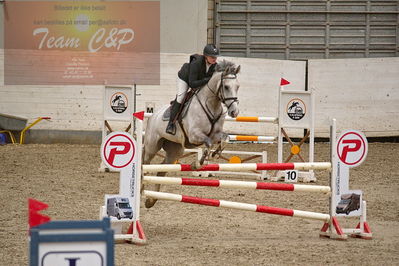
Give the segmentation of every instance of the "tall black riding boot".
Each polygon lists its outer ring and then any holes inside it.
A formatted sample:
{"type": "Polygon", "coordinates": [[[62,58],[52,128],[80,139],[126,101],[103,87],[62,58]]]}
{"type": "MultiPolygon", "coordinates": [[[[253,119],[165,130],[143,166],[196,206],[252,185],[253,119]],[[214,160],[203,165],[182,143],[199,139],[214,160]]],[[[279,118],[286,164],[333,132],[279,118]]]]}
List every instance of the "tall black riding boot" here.
{"type": "Polygon", "coordinates": [[[181,104],[176,101],[174,101],[172,105],[170,113],[170,117],[169,122],[166,129],[166,133],[168,133],[174,135],[176,134],[176,129],[175,120],[176,116],[180,110],[181,104]]]}

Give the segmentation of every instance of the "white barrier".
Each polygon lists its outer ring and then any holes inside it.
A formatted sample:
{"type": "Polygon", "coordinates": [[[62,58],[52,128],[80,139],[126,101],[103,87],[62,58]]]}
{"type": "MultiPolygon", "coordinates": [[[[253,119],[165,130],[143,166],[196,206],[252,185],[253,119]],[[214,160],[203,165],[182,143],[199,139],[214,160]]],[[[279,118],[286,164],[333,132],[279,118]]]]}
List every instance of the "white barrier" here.
{"type": "MultiPolygon", "coordinates": [[[[338,143],[335,133],[336,128],[334,119],[332,126],[330,142],[331,148],[331,162],[297,163],[278,163],[272,164],[264,163],[242,164],[219,164],[205,165],[199,169],[192,169],[190,165],[141,165],[141,152],[138,152],[138,158],[131,151],[142,150],[142,134],[137,136],[139,146],[117,152],[115,148],[107,149],[102,147],[102,156],[105,164],[111,164],[110,159],[115,160],[122,166],[121,175],[121,190],[128,188],[128,192],[133,198],[132,204],[136,212],[129,233],[121,236],[133,242],[142,243],[146,241],[139,236],[145,234],[139,222],[141,178],[145,183],[176,185],[241,188],[289,191],[318,192],[330,193],[330,213],[327,214],[244,203],[174,194],[144,190],[142,194],[148,198],[175,201],[194,204],[228,208],[309,219],[318,220],[325,222],[319,236],[324,237],[346,239],[348,233],[361,238],[370,239],[372,234],[366,220],[366,203],[361,199],[362,191],[349,191],[349,166],[357,166],[364,160],[367,153],[367,140],[361,132],[355,131],[344,132],[340,137],[338,143]],[[232,170],[236,171],[251,170],[285,170],[289,169],[314,170],[329,170],[331,174],[331,186],[317,186],[290,184],[284,184],[219,180],[208,180],[200,179],[141,176],[141,167],[143,172],[148,171],[185,171],[232,170]],[[342,229],[336,217],[340,215],[347,216],[351,211],[353,216],[360,216],[360,222],[356,228],[342,229]],[[339,203],[341,199],[348,200],[347,193],[356,192],[352,194],[354,202],[348,205],[355,207],[357,199],[358,209],[344,210],[339,203]],[[356,148],[348,149],[348,143],[356,143],[356,148]],[[125,165],[126,161],[131,162],[125,165]]],[[[128,145],[116,140],[113,145],[120,145],[126,148],[128,145]]],[[[142,121],[138,121],[139,127],[142,127],[142,121]]],[[[106,139],[106,145],[111,142],[106,139]]],[[[126,142],[134,144],[133,140],[126,142]]],[[[106,215],[102,210],[101,215],[106,215]]]]}

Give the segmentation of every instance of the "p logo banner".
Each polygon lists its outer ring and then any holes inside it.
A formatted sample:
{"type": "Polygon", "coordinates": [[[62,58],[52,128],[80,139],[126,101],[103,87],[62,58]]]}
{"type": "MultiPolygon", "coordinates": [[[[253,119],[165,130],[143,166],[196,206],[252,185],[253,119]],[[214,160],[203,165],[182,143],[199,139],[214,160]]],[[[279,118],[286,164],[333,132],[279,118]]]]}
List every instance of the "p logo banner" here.
{"type": "Polygon", "coordinates": [[[368,149],[368,143],[366,138],[362,132],[354,130],[349,130],[342,133],[338,139],[337,146],[337,154],[340,161],[349,167],[355,167],[361,164],[365,159],[367,155],[368,149]]]}
{"type": "Polygon", "coordinates": [[[113,132],[106,137],[103,142],[101,148],[101,154],[102,160],[106,166],[113,170],[119,170],[129,165],[133,160],[135,156],[136,152],[136,145],[135,141],[129,133],[123,132],[113,132]]]}

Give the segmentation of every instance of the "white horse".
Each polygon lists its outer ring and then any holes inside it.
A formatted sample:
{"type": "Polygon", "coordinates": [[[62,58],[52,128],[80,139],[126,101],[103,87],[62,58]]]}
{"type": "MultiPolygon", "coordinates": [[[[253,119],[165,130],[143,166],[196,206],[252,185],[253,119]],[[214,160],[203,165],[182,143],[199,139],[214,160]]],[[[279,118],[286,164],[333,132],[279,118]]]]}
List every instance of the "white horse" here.
{"type": "MultiPolygon", "coordinates": [[[[199,163],[202,165],[211,148],[215,144],[219,144],[227,137],[223,132],[223,127],[225,115],[223,108],[223,104],[226,106],[229,116],[236,118],[239,112],[237,95],[239,87],[237,76],[240,70],[240,66],[235,66],[232,62],[224,61],[218,64],[212,77],[206,85],[196,91],[192,97],[191,102],[182,112],[182,116],[178,121],[176,134],[172,135],[165,132],[168,120],[162,118],[169,106],[165,106],[157,112],[148,120],[144,142],[143,161],[144,164],[149,164],[159,150],[162,148],[166,151],[166,157],[162,163],[167,164],[171,164],[184,154],[184,148],[192,148],[205,144],[204,155],[199,163]]],[[[145,203],[145,207],[150,208],[155,204],[156,200],[148,198],[145,203]]],[[[166,172],[158,172],[157,176],[165,176],[166,172]]],[[[160,185],[155,185],[155,191],[160,191],[160,185]]]]}

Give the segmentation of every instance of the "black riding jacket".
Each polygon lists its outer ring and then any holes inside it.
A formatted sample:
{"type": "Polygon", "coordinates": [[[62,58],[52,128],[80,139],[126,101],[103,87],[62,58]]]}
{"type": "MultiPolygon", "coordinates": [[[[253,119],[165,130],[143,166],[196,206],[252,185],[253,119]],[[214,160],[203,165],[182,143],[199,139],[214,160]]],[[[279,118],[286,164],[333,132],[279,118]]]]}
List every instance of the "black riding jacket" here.
{"type": "Polygon", "coordinates": [[[185,63],[183,65],[178,73],[178,77],[183,80],[188,84],[190,88],[195,89],[199,88],[208,83],[214,72],[216,64],[211,65],[206,73],[206,63],[205,56],[196,54],[190,56],[190,63],[185,63]]]}

